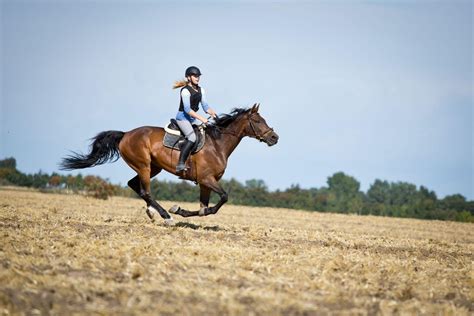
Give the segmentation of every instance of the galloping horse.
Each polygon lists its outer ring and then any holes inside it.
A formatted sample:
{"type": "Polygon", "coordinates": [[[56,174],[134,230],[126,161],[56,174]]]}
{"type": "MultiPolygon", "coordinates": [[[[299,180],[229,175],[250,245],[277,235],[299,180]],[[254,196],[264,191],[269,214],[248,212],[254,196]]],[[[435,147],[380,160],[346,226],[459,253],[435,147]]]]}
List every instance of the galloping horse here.
{"type": "MultiPolygon", "coordinates": [[[[181,178],[199,183],[200,189],[200,209],[196,211],[188,211],[175,205],[168,212],[185,217],[194,216],[206,216],[212,214],[216,214],[223,204],[227,202],[228,196],[218,182],[224,174],[229,157],[244,137],[249,136],[265,143],[269,146],[275,145],[278,141],[278,135],[267,124],[264,118],[258,112],[260,105],[256,104],[249,109],[236,108],[229,114],[225,114],[215,119],[215,123],[207,125],[206,132],[206,141],[203,148],[189,158],[191,168],[181,175],[181,178]],[[211,190],[220,195],[220,201],[215,205],[209,208],[209,201],[211,190]]],[[[128,185],[147,203],[146,214],[153,220],[155,210],[164,219],[165,224],[173,225],[174,221],[167,211],[150,196],[150,179],[163,170],[176,175],[175,169],[179,156],[179,152],[164,146],[163,141],[165,130],[160,127],[144,126],[127,132],[115,131],[103,131],[93,138],[91,153],[84,155],[76,153],[63,159],[60,165],[63,170],[81,169],[103,164],[109,161],[116,161],[121,156],[124,160],[138,175],[128,181],[128,185]]]]}

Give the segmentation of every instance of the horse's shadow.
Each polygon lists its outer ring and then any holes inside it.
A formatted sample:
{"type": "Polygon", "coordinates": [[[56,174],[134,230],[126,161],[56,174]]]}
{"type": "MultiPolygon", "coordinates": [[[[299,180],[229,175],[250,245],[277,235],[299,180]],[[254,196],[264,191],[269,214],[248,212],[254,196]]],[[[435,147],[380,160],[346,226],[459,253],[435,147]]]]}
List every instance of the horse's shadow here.
{"type": "Polygon", "coordinates": [[[225,230],[217,225],[215,226],[207,226],[197,225],[192,223],[184,222],[179,222],[174,226],[178,227],[189,228],[196,230],[201,229],[211,231],[221,231],[225,230]]]}

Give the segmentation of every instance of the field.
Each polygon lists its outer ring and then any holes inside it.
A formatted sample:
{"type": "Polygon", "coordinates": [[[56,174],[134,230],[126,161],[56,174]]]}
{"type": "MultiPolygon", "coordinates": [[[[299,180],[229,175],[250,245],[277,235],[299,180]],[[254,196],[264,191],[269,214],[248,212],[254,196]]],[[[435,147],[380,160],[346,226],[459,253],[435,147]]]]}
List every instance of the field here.
{"type": "MultiPolygon", "coordinates": [[[[19,314],[66,315],[70,314],[237,315],[414,314],[472,315],[474,311],[473,298],[474,224],[331,214],[290,210],[225,205],[217,215],[185,219],[175,215],[178,225],[169,228],[160,222],[151,223],[145,214],[145,205],[141,200],[115,197],[105,201],[74,195],[49,194],[0,186],[0,315],[19,314]]],[[[200,205],[179,203],[184,207],[195,211],[200,205]]],[[[167,210],[175,203],[162,202],[167,210]]]]}

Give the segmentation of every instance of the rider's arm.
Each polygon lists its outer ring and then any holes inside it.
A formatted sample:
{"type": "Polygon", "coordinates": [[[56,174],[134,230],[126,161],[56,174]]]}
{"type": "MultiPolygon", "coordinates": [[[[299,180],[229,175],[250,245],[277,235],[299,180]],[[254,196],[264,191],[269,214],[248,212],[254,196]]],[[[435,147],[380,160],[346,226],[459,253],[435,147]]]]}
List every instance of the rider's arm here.
{"type": "Polygon", "coordinates": [[[204,88],[201,87],[201,96],[202,94],[201,100],[201,104],[205,112],[209,114],[213,117],[217,116],[216,115],[215,111],[211,108],[209,106],[207,102],[206,94],[204,88]]]}
{"type": "Polygon", "coordinates": [[[202,116],[198,114],[198,113],[191,109],[191,110],[187,113],[191,116],[197,119],[206,124],[208,123],[208,120],[202,116]]]}
{"type": "Polygon", "coordinates": [[[190,93],[187,89],[183,89],[181,93],[181,95],[183,102],[183,110],[192,117],[197,119],[203,122],[203,123],[207,123],[207,119],[203,117],[190,108],[190,93]]]}

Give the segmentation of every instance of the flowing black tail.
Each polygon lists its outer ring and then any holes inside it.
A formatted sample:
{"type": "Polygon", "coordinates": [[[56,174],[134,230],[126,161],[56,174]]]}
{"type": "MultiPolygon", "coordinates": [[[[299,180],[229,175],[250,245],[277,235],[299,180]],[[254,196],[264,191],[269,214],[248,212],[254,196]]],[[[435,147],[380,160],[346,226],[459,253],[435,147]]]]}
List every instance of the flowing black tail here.
{"type": "Polygon", "coordinates": [[[118,146],[125,133],[120,131],[105,131],[100,133],[92,139],[93,141],[91,145],[91,152],[86,155],[80,154],[75,152],[62,160],[60,164],[60,169],[65,170],[81,169],[103,164],[109,161],[114,162],[120,158],[120,154],[118,146]]]}

